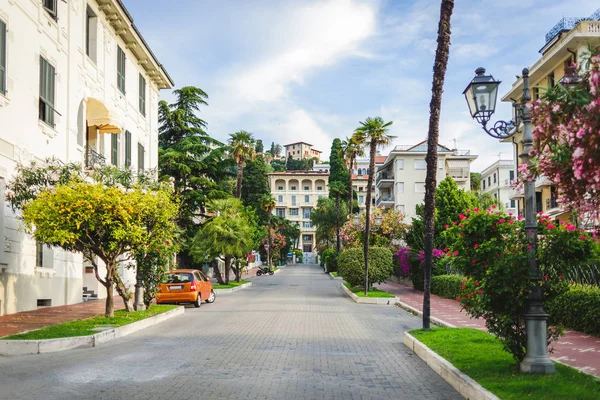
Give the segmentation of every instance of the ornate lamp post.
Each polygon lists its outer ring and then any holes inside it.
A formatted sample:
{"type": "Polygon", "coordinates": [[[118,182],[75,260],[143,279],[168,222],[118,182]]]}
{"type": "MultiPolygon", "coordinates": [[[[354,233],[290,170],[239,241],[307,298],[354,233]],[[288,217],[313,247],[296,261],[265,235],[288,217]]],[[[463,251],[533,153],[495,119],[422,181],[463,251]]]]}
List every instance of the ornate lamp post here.
{"type": "MultiPolygon", "coordinates": [[[[368,281],[368,262],[366,258],[364,268],[365,272],[364,289],[364,293],[366,297],[369,288],[368,281]]],[[[377,214],[374,219],[374,224],[376,228],[381,227],[383,218],[381,214],[377,214]]],[[[360,214],[355,214],[353,218],[353,226],[360,226],[360,214]]],[[[365,226],[364,239],[368,244],[370,232],[366,230],[366,223],[365,226]]]]}
{"type": "MultiPolygon", "coordinates": [[[[523,91],[520,104],[513,103],[514,111],[514,120],[508,122],[504,121],[497,121],[492,128],[488,128],[487,124],[495,110],[498,87],[501,82],[496,80],[490,75],[485,75],[485,69],[480,67],[476,71],[476,76],[469,84],[463,93],[467,101],[471,116],[480,123],[487,134],[497,139],[509,138],[515,135],[521,123],[523,124],[523,151],[519,156],[524,163],[530,164],[530,158],[529,153],[533,146],[533,137],[531,123],[531,112],[527,104],[531,99],[529,87],[529,71],[526,67],[522,72],[523,80],[523,91]]],[[[541,287],[535,284],[532,292],[526,302],[525,308],[525,319],[527,339],[526,348],[526,356],[520,364],[521,372],[549,374],[555,372],[555,366],[548,356],[547,349],[547,322],[548,315],[543,310],[543,298],[541,287]]],[[[538,282],[542,278],[537,258],[537,222],[535,208],[535,183],[531,181],[526,181],[524,197],[525,219],[525,229],[529,244],[527,252],[529,277],[534,282],[538,282]]]]}

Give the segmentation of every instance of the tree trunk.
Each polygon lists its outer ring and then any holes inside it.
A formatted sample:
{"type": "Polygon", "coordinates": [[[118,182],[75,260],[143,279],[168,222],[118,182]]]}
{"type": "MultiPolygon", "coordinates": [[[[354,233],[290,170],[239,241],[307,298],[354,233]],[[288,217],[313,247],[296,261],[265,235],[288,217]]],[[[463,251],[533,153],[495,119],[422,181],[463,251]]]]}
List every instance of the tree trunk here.
{"type": "Polygon", "coordinates": [[[434,232],[435,206],[435,193],[437,181],[437,151],[439,132],[439,123],[444,80],[448,61],[450,41],[450,20],[455,0],[442,0],[438,30],[437,48],[435,57],[432,90],[432,96],[430,104],[430,114],[428,136],[428,149],[426,158],[427,170],[425,186],[426,186],[424,213],[424,253],[425,257],[424,274],[423,324],[423,330],[430,330],[430,279],[431,275],[434,232]]]}
{"type": "Polygon", "coordinates": [[[236,282],[240,282],[241,278],[241,268],[240,264],[239,259],[236,259],[236,282]]]}
{"type": "Polygon", "coordinates": [[[231,270],[231,257],[227,256],[226,255],[224,260],[225,264],[225,283],[226,285],[229,284],[229,277],[231,270]]]}
{"type": "Polygon", "coordinates": [[[267,265],[270,269],[271,265],[271,252],[272,246],[271,229],[270,231],[271,223],[271,211],[269,211],[268,214],[267,219],[268,217],[267,225],[268,235],[268,239],[267,260],[267,265]]]}
{"type": "Polygon", "coordinates": [[[236,194],[236,198],[240,199],[241,197],[241,192],[243,177],[243,161],[239,161],[238,163],[237,180],[236,194]]]}
{"type": "Polygon", "coordinates": [[[213,273],[215,277],[217,280],[218,284],[225,284],[225,283],[222,276],[220,271],[219,268],[217,259],[213,259],[210,263],[213,269],[213,273]]]}
{"type": "Polygon", "coordinates": [[[365,233],[365,238],[363,247],[365,266],[365,270],[364,293],[366,297],[369,288],[368,271],[368,253],[369,247],[370,225],[371,197],[375,167],[375,163],[376,151],[377,143],[373,140],[371,140],[370,149],[370,164],[367,187],[366,200],[366,210],[365,233]]]}
{"type": "Polygon", "coordinates": [[[118,293],[123,300],[125,307],[126,311],[129,312],[133,311],[133,297],[131,292],[127,289],[118,273],[116,271],[116,264],[115,266],[115,273],[114,277],[115,287],[118,293]]]}
{"type": "Polygon", "coordinates": [[[354,159],[350,159],[349,178],[349,185],[348,189],[349,197],[348,208],[349,206],[349,214],[352,215],[353,213],[353,184],[352,179],[353,173],[352,168],[354,163],[354,159]]]}
{"type": "Polygon", "coordinates": [[[339,218],[340,208],[340,196],[337,196],[336,199],[336,241],[337,239],[336,246],[336,250],[339,255],[340,252],[340,222],[339,218]]]}

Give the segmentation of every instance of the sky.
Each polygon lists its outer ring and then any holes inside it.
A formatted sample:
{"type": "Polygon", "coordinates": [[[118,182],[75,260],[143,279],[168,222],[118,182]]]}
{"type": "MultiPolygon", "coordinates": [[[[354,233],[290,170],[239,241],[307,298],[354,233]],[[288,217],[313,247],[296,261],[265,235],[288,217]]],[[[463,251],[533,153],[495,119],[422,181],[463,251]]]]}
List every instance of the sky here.
{"type": "MultiPolygon", "coordinates": [[[[328,159],[332,139],[350,137],[354,129],[368,117],[379,117],[393,122],[390,133],[397,137],[389,147],[380,151],[385,156],[394,145],[411,145],[427,139],[429,108],[440,6],[438,0],[123,0],[142,34],[175,83],[175,88],[191,85],[202,88],[209,95],[208,104],[199,114],[208,124],[207,134],[225,142],[231,133],[241,130],[250,131],[269,148],[271,142],[283,144],[304,140],[323,152],[323,159],[328,159]]],[[[480,171],[497,160],[513,158],[512,146],[490,138],[470,116],[462,92],[473,77],[475,68],[482,66],[497,79],[501,80],[500,95],[506,93],[520,71],[539,59],[545,35],[563,16],[588,17],[598,8],[598,0],[456,0],[451,22],[452,31],[449,61],[443,93],[439,143],[451,148],[468,149],[479,157],[472,164],[472,171],[480,171]]],[[[496,119],[510,119],[511,108],[508,103],[497,106],[496,119]]],[[[172,91],[162,90],[161,97],[169,102],[173,100],[172,91]]]]}

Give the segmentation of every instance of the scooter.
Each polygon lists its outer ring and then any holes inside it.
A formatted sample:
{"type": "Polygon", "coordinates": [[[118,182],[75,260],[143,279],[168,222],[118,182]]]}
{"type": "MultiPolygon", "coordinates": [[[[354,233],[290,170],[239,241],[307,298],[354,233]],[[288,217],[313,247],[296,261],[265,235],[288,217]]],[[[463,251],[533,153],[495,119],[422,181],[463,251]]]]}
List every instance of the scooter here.
{"type": "Polygon", "coordinates": [[[268,267],[259,267],[256,273],[257,276],[266,275],[266,274],[273,275],[274,273],[275,272],[268,267]]]}

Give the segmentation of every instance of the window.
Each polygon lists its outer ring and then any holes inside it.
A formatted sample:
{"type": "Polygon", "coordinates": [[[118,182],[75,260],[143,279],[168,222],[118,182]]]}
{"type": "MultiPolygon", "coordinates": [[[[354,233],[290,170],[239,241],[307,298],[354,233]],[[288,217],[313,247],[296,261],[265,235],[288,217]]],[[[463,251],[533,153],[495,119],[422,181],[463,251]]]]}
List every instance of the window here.
{"type": "Polygon", "coordinates": [[[277,208],[276,211],[276,215],[281,217],[285,217],[285,208],[277,208]]]}
{"type": "Polygon", "coordinates": [[[118,135],[120,134],[111,134],[111,164],[118,166],[119,162],[119,140],[118,135]]]}
{"type": "Polygon", "coordinates": [[[515,200],[510,200],[510,206],[511,208],[515,208],[515,200]]]}
{"type": "Polygon", "coordinates": [[[358,191],[361,192],[364,190],[364,187],[362,186],[358,188],[358,191]]]}
{"type": "Polygon", "coordinates": [[[87,6],[86,13],[86,54],[95,64],[97,60],[97,16],[89,6],[87,6]]]}
{"type": "Polygon", "coordinates": [[[312,227],[312,223],[310,222],[303,222],[303,228],[310,228],[312,227]]]}
{"type": "Polygon", "coordinates": [[[305,195],[305,203],[309,203],[310,201],[310,197],[309,195],[305,195]]]}
{"type": "Polygon", "coordinates": [[[494,193],[494,198],[497,199],[497,193],[494,193]]]}
{"type": "Polygon", "coordinates": [[[423,182],[416,182],[415,185],[415,192],[418,193],[425,193],[425,183],[423,182]]]}
{"type": "Polygon", "coordinates": [[[552,71],[548,76],[548,85],[551,89],[552,88],[555,86],[555,78],[554,71],[552,71]]]}
{"type": "Polygon", "coordinates": [[[125,65],[126,57],[124,51],[117,45],[117,86],[120,91],[125,95],[125,65]]]}
{"type": "Polygon", "coordinates": [[[364,197],[365,196],[362,195],[358,196],[359,204],[364,204],[365,200],[364,201],[364,197]]]}
{"type": "Polygon", "coordinates": [[[57,0],[43,0],[42,4],[44,8],[53,18],[57,18],[57,0]]]}
{"type": "Polygon", "coordinates": [[[289,211],[289,216],[297,216],[299,215],[298,210],[298,208],[290,208],[289,211]]]}
{"type": "Polygon", "coordinates": [[[144,170],[145,151],[144,146],[140,143],[138,143],[138,172],[140,172],[144,170]]]}
{"type": "Polygon", "coordinates": [[[438,160],[438,169],[443,170],[444,168],[444,164],[445,164],[444,160],[438,160]]]}
{"type": "Polygon", "coordinates": [[[309,241],[307,242],[312,242],[312,235],[303,235],[303,240],[304,242],[309,241]]]}
{"type": "Polygon", "coordinates": [[[36,267],[43,267],[44,264],[43,259],[43,243],[36,241],[36,267]]]}
{"type": "Polygon", "coordinates": [[[404,193],[404,182],[400,182],[396,183],[396,192],[399,193],[404,193]]]}
{"type": "Polygon", "coordinates": [[[399,170],[403,170],[404,168],[404,159],[397,159],[396,161],[397,169],[399,170]]]}
{"type": "Polygon", "coordinates": [[[296,205],[296,196],[294,195],[291,196],[292,204],[292,205],[296,205]]]}
{"type": "Polygon", "coordinates": [[[304,186],[304,191],[309,191],[309,189],[310,191],[309,186],[304,186]]]}
{"type": "Polygon", "coordinates": [[[493,182],[496,183],[497,181],[497,176],[495,172],[493,175],[493,182]]]}
{"type": "Polygon", "coordinates": [[[40,88],[39,111],[39,119],[51,126],[54,126],[54,111],[55,89],[55,68],[47,61],[42,56],[40,59],[40,88]]]}
{"type": "Polygon", "coordinates": [[[486,183],[485,178],[482,182],[483,188],[484,190],[486,187],[486,183]]]}
{"type": "Polygon", "coordinates": [[[534,100],[538,100],[540,96],[539,92],[539,88],[534,86],[533,91],[534,100]]]}
{"type": "Polygon", "coordinates": [[[396,210],[401,212],[404,213],[405,213],[405,205],[397,205],[396,208],[396,210]]]}
{"type": "Polygon", "coordinates": [[[278,195],[278,203],[283,203],[283,197],[282,195],[278,195]]]}
{"type": "Polygon", "coordinates": [[[491,186],[491,177],[488,176],[487,183],[488,187],[491,186]]]}
{"type": "Polygon", "coordinates": [[[509,177],[510,181],[509,183],[513,181],[514,180],[514,176],[515,174],[513,170],[509,171],[509,177]]]}
{"type": "Polygon", "coordinates": [[[322,199],[324,197],[322,195],[318,195],[318,200],[322,199]]]}
{"type": "Polygon", "coordinates": [[[0,19],[0,93],[4,95],[6,94],[6,46],[7,42],[6,38],[7,28],[5,23],[0,19]]]}
{"type": "Polygon", "coordinates": [[[362,172],[362,168],[358,168],[358,175],[362,175],[363,173],[362,172]]]}
{"type": "Polygon", "coordinates": [[[306,219],[310,219],[311,211],[313,209],[309,208],[303,208],[303,218],[306,219]]]}
{"type": "Polygon", "coordinates": [[[139,78],[139,109],[140,113],[144,116],[146,116],[146,81],[144,77],[140,73],[139,78]]]}
{"type": "Polygon", "coordinates": [[[297,187],[295,186],[291,186],[291,190],[294,191],[298,190],[297,189],[297,187]]]}
{"type": "Polygon", "coordinates": [[[424,159],[414,160],[414,169],[417,170],[426,170],[426,162],[424,159]]]}
{"type": "Polygon", "coordinates": [[[322,191],[323,189],[323,187],[321,186],[317,186],[317,191],[322,191]]]}
{"type": "Polygon", "coordinates": [[[127,131],[125,133],[125,167],[130,169],[131,165],[131,132],[127,131]]]}
{"type": "Polygon", "coordinates": [[[278,191],[283,191],[284,189],[284,187],[282,186],[278,186],[278,191]]]}

